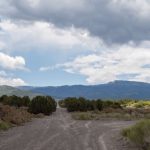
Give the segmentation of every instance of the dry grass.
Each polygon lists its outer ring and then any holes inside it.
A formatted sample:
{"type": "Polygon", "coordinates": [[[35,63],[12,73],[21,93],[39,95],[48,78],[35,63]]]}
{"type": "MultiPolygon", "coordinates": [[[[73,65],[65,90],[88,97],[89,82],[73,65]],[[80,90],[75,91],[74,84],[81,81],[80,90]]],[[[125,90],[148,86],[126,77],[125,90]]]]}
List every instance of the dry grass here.
{"type": "Polygon", "coordinates": [[[2,130],[6,130],[10,128],[10,127],[21,125],[27,122],[31,121],[32,118],[42,118],[46,115],[42,114],[37,114],[37,115],[29,113],[27,107],[23,107],[17,108],[12,106],[6,105],[4,105],[0,103],[0,131],[2,130]]]}
{"type": "Polygon", "coordinates": [[[132,101],[124,101],[122,104],[123,107],[132,108],[147,108],[148,109],[149,108],[150,110],[150,101],[146,101],[142,100],[138,101],[130,100],[132,101]]]}
{"type": "Polygon", "coordinates": [[[80,112],[76,112],[72,113],[72,117],[77,120],[100,120],[109,119],[126,120],[134,120],[146,118],[146,119],[150,119],[150,109],[116,109],[108,108],[110,109],[106,109],[102,111],[94,111],[80,112]]]}
{"type": "Polygon", "coordinates": [[[1,104],[0,105],[0,119],[4,121],[5,122],[12,123],[10,124],[20,125],[26,122],[30,121],[33,116],[33,115],[28,112],[27,112],[26,108],[17,108],[1,104]]]}
{"type": "Polygon", "coordinates": [[[127,128],[123,130],[122,131],[122,135],[127,138],[134,143],[139,147],[140,147],[144,150],[150,150],[150,120],[144,120],[131,127],[127,128]]]}

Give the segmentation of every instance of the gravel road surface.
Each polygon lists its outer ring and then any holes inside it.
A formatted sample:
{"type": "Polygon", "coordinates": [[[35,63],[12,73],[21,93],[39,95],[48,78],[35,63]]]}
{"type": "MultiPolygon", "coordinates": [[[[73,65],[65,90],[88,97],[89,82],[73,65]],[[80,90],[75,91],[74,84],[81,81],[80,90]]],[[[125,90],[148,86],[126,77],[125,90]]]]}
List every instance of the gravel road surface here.
{"type": "Polygon", "coordinates": [[[123,128],[133,124],[135,122],[127,121],[83,121],[73,120],[70,115],[66,110],[61,108],[57,108],[57,111],[53,115],[43,118],[37,119],[33,119],[33,121],[25,124],[25,126],[15,127],[5,132],[0,132],[0,150],[136,150],[136,148],[131,145],[127,144],[127,143],[120,135],[120,130],[123,128]]]}

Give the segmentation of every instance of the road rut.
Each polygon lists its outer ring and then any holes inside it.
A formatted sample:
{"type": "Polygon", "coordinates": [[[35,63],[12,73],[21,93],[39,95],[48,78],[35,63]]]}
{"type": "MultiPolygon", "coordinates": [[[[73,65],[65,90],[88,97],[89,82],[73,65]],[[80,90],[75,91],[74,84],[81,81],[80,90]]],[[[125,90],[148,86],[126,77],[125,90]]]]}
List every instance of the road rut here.
{"type": "Polygon", "coordinates": [[[123,128],[133,124],[133,122],[127,121],[83,121],[73,120],[70,115],[65,109],[61,108],[57,108],[57,111],[53,115],[38,119],[33,119],[33,121],[25,124],[24,126],[16,127],[11,129],[6,132],[0,132],[0,150],[137,150],[133,146],[131,147],[126,146],[123,142],[119,132],[123,128]]]}

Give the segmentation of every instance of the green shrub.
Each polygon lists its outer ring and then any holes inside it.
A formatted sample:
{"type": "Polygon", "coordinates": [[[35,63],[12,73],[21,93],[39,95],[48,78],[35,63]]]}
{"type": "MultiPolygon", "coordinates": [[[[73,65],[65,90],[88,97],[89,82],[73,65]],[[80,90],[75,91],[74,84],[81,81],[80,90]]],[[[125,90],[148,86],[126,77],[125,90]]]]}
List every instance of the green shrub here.
{"type": "Polygon", "coordinates": [[[65,100],[65,105],[68,111],[71,112],[75,111],[79,111],[80,107],[79,109],[79,101],[75,98],[68,98],[66,99],[65,100]]]}
{"type": "Polygon", "coordinates": [[[5,102],[8,97],[7,95],[4,95],[0,97],[0,102],[3,103],[4,103],[4,100],[5,102]]]}
{"type": "Polygon", "coordinates": [[[30,103],[30,99],[29,96],[26,96],[22,97],[22,101],[21,99],[22,103],[22,106],[27,106],[28,107],[30,103]]]}
{"type": "Polygon", "coordinates": [[[46,115],[48,115],[55,111],[56,109],[56,103],[54,99],[52,97],[48,96],[44,97],[46,96],[37,96],[30,102],[29,111],[32,113],[37,114],[42,113],[46,115]]]}
{"type": "Polygon", "coordinates": [[[29,106],[30,100],[30,98],[28,96],[20,97],[13,95],[14,96],[10,96],[2,95],[4,96],[0,97],[0,102],[6,105],[8,105],[18,107],[26,106],[25,107],[29,106]]]}
{"type": "Polygon", "coordinates": [[[150,150],[150,120],[144,120],[131,127],[123,130],[122,133],[122,135],[126,137],[140,147],[141,147],[146,150],[150,150]]]}
{"type": "Polygon", "coordinates": [[[96,102],[96,110],[97,108],[100,112],[103,108],[103,103],[99,98],[96,102]]]}
{"type": "Polygon", "coordinates": [[[11,126],[11,124],[0,120],[0,131],[3,130],[8,130],[11,126]]]}
{"type": "Polygon", "coordinates": [[[106,108],[104,109],[108,108],[121,109],[122,109],[122,108],[119,102],[113,101],[103,101],[103,108],[106,108]]]}
{"type": "Polygon", "coordinates": [[[61,106],[66,107],[69,112],[78,111],[84,112],[87,111],[100,110],[98,111],[104,110],[102,109],[108,107],[117,108],[121,108],[120,104],[117,102],[105,101],[99,100],[101,99],[95,100],[89,100],[82,97],[77,98],[73,97],[69,98],[67,98],[63,100],[62,100],[59,102],[61,106]]]}

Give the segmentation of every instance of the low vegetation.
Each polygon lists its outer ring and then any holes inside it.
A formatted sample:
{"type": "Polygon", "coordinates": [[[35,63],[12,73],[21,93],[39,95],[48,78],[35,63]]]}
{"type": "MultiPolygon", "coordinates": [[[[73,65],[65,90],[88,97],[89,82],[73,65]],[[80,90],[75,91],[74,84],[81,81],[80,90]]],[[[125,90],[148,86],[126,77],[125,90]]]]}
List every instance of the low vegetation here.
{"type": "Polygon", "coordinates": [[[11,123],[11,124],[20,125],[26,122],[31,120],[31,119],[34,115],[28,112],[27,109],[28,108],[22,108],[24,107],[17,108],[13,106],[5,105],[1,104],[0,107],[0,111],[1,115],[0,116],[1,120],[3,120],[3,121],[11,123]]]}
{"type": "Polygon", "coordinates": [[[5,130],[15,125],[20,125],[31,120],[34,117],[40,117],[44,115],[49,115],[56,110],[56,103],[54,99],[52,97],[48,96],[37,96],[32,99],[32,100],[28,97],[7,96],[5,94],[4,96],[0,97],[0,130],[5,130]]]}
{"type": "Polygon", "coordinates": [[[20,107],[24,107],[22,106],[28,107],[30,103],[30,98],[28,96],[20,97],[14,95],[12,96],[2,95],[4,96],[0,97],[0,103],[4,103],[2,104],[11,106],[20,107]]]}
{"type": "Polygon", "coordinates": [[[52,97],[48,96],[37,96],[32,99],[32,100],[27,96],[23,97],[19,97],[14,95],[13,96],[9,96],[3,95],[4,96],[0,97],[0,103],[4,104],[2,105],[7,105],[12,106],[16,108],[20,108],[23,107],[27,108],[28,112],[30,112],[34,114],[37,114],[42,113],[46,115],[48,115],[55,111],[56,109],[56,104],[55,100],[52,97]]]}
{"type": "Polygon", "coordinates": [[[122,135],[137,145],[138,148],[145,150],[150,150],[150,101],[144,101],[130,100],[110,101],[95,100],[91,100],[91,101],[84,98],[68,98],[59,102],[60,106],[63,107],[67,107],[65,108],[70,112],[71,112],[73,118],[79,120],[90,120],[111,119],[131,120],[136,119],[147,119],[142,121],[141,121],[135,125],[122,131],[122,135]]]}
{"type": "Polygon", "coordinates": [[[8,130],[12,125],[9,123],[5,122],[1,120],[0,121],[0,131],[3,130],[8,130]]]}
{"type": "Polygon", "coordinates": [[[77,98],[71,97],[73,98],[67,98],[59,102],[59,105],[62,107],[66,107],[68,111],[69,112],[82,111],[80,112],[92,111],[97,110],[101,111],[108,108],[121,109],[122,109],[122,108],[119,102],[113,101],[103,101],[99,99],[97,100],[88,100],[82,97],[78,98],[77,98]]]}
{"type": "Polygon", "coordinates": [[[30,112],[36,114],[42,113],[46,115],[50,115],[52,112],[56,111],[56,103],[54,99],[52,97],[48,96],[44,97],[45,96],[38,96],[34,98],[33,99],[30,103],[29,108],[29,110],[30,112]]]}
{"type": "Polygon", "coordinates": [[[150,120],[145,120],[141,121],[135,125],[131,127],[127,128],[122,131],[122,135],[127,138],[134,143],[139,147],[143,149],[144,150],[150,150],[150,120]]]}
{"type": "Polygon", "coordinates": [[[130,108],[145,108],[146,109],[150,108],[150,101],[138,100],[121,100],[120,103],[123,107],[130,108]]]}
{"type": "Polygon", "coordinates": [[[76,112],[72,112],[71,114],[74,119],[79,120],[106,120],[104,119],[110,120],[114,119],[121,120],[137,120],[145,118],[150,119],[150,110],[145,110],[131,109],[133,110],[129,109],[115,109],[109,108],[111,109],[106,108],[108,109],[105,109],[101,111],[95,111],[79,112],[80,111],[76,112]]]}
{"type": "Polygon", "coordinates": [[[150,117],[150,112],[149,101],[143,101],[129,100],[111,101],[103,101],[99,99],[97,100],[88,100],[84,98],[80,97],[81,98],[67,98],[58,102],[61,107],[66,107],[68,111],[68,112],[72,112],[72,117],[75,119],[84,120],[88,120],[95,119],[93,120],[104,119],[118,119],[129,120],[146,118],[149,119],[150,117]]]}

